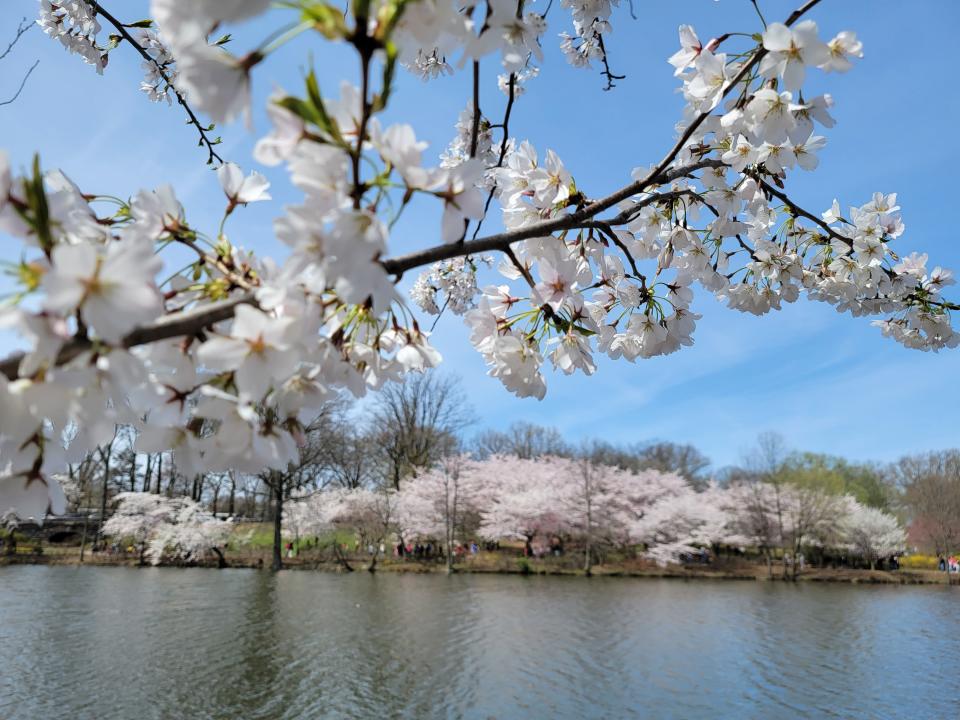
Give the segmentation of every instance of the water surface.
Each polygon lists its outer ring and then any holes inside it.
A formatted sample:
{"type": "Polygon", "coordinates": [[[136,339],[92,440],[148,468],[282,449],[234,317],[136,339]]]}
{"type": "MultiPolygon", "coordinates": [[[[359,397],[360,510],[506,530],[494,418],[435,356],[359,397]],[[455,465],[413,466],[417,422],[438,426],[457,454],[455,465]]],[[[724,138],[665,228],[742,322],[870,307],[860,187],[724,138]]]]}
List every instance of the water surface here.
{"type": "Polygon", "coordinates": [[[0,568],[0,719],[130,719],[473,718],[957,718],[960,657],[959,588],[610,579],[324,573],[18,566],[0,568]]]}

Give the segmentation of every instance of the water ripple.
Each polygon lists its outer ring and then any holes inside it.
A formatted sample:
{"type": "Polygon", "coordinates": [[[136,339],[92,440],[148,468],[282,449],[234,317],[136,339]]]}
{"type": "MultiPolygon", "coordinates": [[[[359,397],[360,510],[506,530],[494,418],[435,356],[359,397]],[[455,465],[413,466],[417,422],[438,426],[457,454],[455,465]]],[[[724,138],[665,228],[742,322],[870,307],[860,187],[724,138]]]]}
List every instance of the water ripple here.
{"type": "Polygon", "coordinates": [[[952,683],[953,670],[960,665],[960,638],[955,630],[956,588],[869,587],[483,576],[326,575],[321,573],[102,568],[0,567],[0,718],[192,719],[409,718],[764,718],[938,718],[955,716],[960,693],[952,683]]]}

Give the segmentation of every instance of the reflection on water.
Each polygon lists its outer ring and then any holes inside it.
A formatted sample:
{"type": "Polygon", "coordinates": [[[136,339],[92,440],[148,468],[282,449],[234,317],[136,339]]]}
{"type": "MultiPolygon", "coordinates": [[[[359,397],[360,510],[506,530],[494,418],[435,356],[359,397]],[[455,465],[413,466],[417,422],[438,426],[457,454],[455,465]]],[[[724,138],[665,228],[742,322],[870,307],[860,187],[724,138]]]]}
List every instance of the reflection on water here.
{"type": "Polygon", "coordinates": [[[817,586],[774,583],[476,576],[333,575],[324,573],[58,567],[0,567],[0,718],[70,719],[403,717],[419,718],[940,718],[957,716],[960,639],[957,622],[958,588],[817,586]]]}

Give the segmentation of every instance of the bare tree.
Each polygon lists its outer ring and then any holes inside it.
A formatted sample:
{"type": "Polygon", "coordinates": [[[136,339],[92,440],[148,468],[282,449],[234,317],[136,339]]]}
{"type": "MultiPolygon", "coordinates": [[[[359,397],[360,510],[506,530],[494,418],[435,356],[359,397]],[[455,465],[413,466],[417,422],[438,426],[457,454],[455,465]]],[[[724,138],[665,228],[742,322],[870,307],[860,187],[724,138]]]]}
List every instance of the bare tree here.
{"type": "Polygon", "coordinates": [[[674,472],[685,478],[690,484],[700,490],[708,484],[703,472],[710,466],[710,460],[691,444],[680,444],[664,441],[658,441],[643,446],[640,451],[641,469],[653,469],[665,472],[674,472]]]}
{"type": "Polygon", "coordinates": [[[328,484],[328,443],[339,441],[333,429],[336,425],[336,419],[341,410],[342,404],[336,400],[327,404],[304,430],[304,441],[299,450],[299,456],[296,464],[290,464],[285,471],[268,470],[258,476],[263,485],[268,488],[273,507],[273,548],[271,569],[278,570],[283,568],[282,549],[282,527],[284,503],[294,491],[306,488],[321,489],[328,484]]]}
{"type": "Polygon", "coordinates": [[[506,431],[487,430],[479,434],[473,442],[478,457],[484,458],[494,455],[513,455],[523,459],[531,459],[547,455],[570,457],[572,450],[557,429],[521,421],[512,423],[506,431]]]}
{"type": "Polygon", "coordinates": [[[938,554],[945,556],[960,550],[960,450],[948,450],[901,458],[891,469],[893,476],[903,492],[902,498],[904,509],[910,521],[912,536],[938,554]]]}
{"type": "Polygon", "coordinates": [[[784,438],[776,432],[764,432],[759,435],[755,446],[745,454],[743,465],[739,473],[740,479],[749,489],[746,495],[747,516],[751,525],[750,530],[766,560],[769,578],[773,576],[773,553],[778,546],[783,552],[783,577],[787,575],[785,544],[787,538],[785,524],[786,500],[783,486],[784,482],[783,469],[789,454],[784,438]]]}
{"type": "Polygon", "coordinates": [[[456,377],[429,372],[410,376],[401,384],[389,384],[379,391],[372,413],[373,441],[385,460],[387,481],[394,489],[399,490],[402,480],[433,464],[456,447],[458,434],[473,421],[473,415],[456,377]]]}
{"type": "Polygon", "coordinates": [[[675,443],[664,441],[656,441],[647,444],[616,445],[606,442],[595,442],[590,445],[590,456],[594,463],[613,466],[636,472],[649,469],[676,473],[685,478],[694,488],[703,489],[708,484],[703,472],[710,464],[710,460],[692,445],[675,443]]]}

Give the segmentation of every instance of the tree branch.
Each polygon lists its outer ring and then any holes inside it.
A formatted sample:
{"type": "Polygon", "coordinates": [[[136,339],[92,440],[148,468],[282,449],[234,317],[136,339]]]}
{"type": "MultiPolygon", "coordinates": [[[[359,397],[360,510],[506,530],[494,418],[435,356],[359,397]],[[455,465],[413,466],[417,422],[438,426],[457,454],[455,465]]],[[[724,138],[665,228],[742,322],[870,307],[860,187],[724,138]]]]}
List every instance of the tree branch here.
{"type": "Polygon", "coordinates": [[[146,61],[152,63],[168,86],[173,92],[180,106],[184,109],[188,116],[188,122],[196,128],[199,134],[201,143],[207,148],[208,154],[207,164],[211,164],[215,161],[221,164],[225,161],[214,150],[215,141],[211,140],[207,134],[207,129],[202,125],[182,94],[172,83],[169,76],[163,66],[156,61],[140,44],[120,21],[111,14],[96,0],[86,0],[95,13],[99,14],[113,26],[124,40],[128,42],[146,61]]]}
{"type": "Polygon", "coordinates": [[[608,57],[602,34],[597,32],[598,43],[602,54],[602,61],[604,68],[601,74],[606,77],[607,84],[603,91],[609,91],[616,87],[615,81],[625,79],[626,75],[618,75],[613,73],[610,68],[608,57]]]}
{"type": "MultiPolygon", "coordinates": [[[[491,251],[502,251],[513,243],[536,237],[542,237],[551,233],[578,227],[601,212],[634,195],[643,191],[644,187],[653,184],[665,184],[703,168],[723,165],[721,161],[714,159],[700,161],[636,181],[599,200],[594,201],[576,212],[530,225],[526,227],[460,243],[444,244],[391,259],[384,259],[382,263],[387,272],[400,276],[407,270],[437,261],[470,254],[491,251]]],[[[639,202],[633,209],[637,209],[657,200],[660,196],[652,196],[639,202]]]]}
{"type": "MultiPolygon", "coordinates": [[[[232,298],[184,312],[170,314],[151,324],[136,329],[124,337],[120,344],[124,349],[175,337],[191,337],[210,325],[233,317],[236,306],[242,304],[256,304],[252,293],[246,293],[232,298]]],[[[59,366],[72,360],[93,347],[93,342],[85,338],[77,338],[61,347],[54,364],[59,366]]],[[[11,380],[17,379],[19,365],[24,356],[24,352],[17,352],[0,361],[0,373],[11,380]]]]}
{"type": "MultiPolygon", "coordinates": [[[[23,35],[36,24],[23,16],[18,26],[14,36],[4,51],[0,55],[0,61],[8,56],[23,35]]],[[[0,102],[0,106],[12,104],[19,96],[24,88],[27,81],[32,73],[39,63],[39,58],[33,64],[27,71],[14,95],[7,100],[0,102]]]]}
{"type": "Polygon", "coordinates": [[[13,38],[10,42],[7,47],[0,55],[0,60],[3,60],[13,49],[23,35],[36,24],[23,16],[13,38]]]}
{"type": "Polygon", "coordinates": [[[25,86],[27,81],[34,70],[40,62],[38,58],[28,70],[21,81],[20,86],[12,97],[7,100],[0,102],[0,106],[8,105],[13,103],[18,98],[25,86]]]}
{"type": "MultiPolygon", "coordinates": [[[[470,241],[442,245],[394,258],[381,261],[386,271],[399,277],[407,270],[441,260],[486,251],[508,251],[513,243],[582,226],[600,213],[654,185],[664,185],[701,169],[724,165],[719,159],[707,159],[669,170],[669,166],[711,112],[704,112],[694,120],[659,164],[642,179],[629,184],[601,199],[591,202],[576,212],[522,228],[470,241]]],[[[162,318],[154,323],[136,329],[123,338],[121,347],[128,348],[175,337],[192,336],[210,325],[233,317],[235,307],[240,304],[257,304],[252,293],[244,293],[233,298],[162,318]]],[[[64,345],[56,359],[56,365],[66,363],[94,345],[88,338],[78,338],[64,345]]],[[[746,78],[750,70],[766,52],[760,47],[723,91],[723,96],[746,78]]],[[[0,373],[10,379],[18,378],[18,367],[25,353],[14,353],[0,362],[0,373]]],[[[122,25],[91,0],[87,0],[130,42],[146,57],[154,61],[133,39],[122,25]]],[[[810,0],[790,15],[785,24],[791,25],[821,0],[810,0]]],[[[664,199],[665,195],[650,195],[639,201],[630,211],[664,199]]],[[[218,157],[208,145],[212,157],[218,157]]]]}
{"type": "MultiPolygon", "coordinates": [[[[795,217],[802,217],[814,223],[824,231],[828,237],[841,242],[849,248],[853,248],[853,242],[850,238],[840,234],[819,217],[799,206],[784,193],[771,185],[757,175],[752,175],[764,190],[784,203],[785,205],[795,217]]],[[[932,305],[948,310],[960,310],[960,305],[944,300],[935,300],[912,293],[905,299],[914,303],[932,305]]],[[[886,267],[880,267],[891,281],[897,277],[896,273],[886,267]]]]}
{"type": "MultiPolygon", "coordinates": [[[[701,125],[712,114],[712,109],[698,115],[656,167],[651,170],[645,178],[634,182],[598,201],[593,202],[577,212],[520,229],[466,242],[439,246],[416,252],[393,259],[381,261],[388,272],[400,276],[407,270],[421,265],[477,252],[500,250],[517,241],[541,236],[573,227],[652,185],[664,184],[695,170],[718,165],[716,160],[708,160],[670,172],[666,170],[701,125]]],[[[734,78],[728,83],[721,95],[721,100],[729,94],[731,90],[745,80],[753,68],[767,52],[762,46],[751,55],[734,78]]],[[[822,0],[808,0],[801,7],[792,12],[784,23],[789,27],[822,0]]]]}

